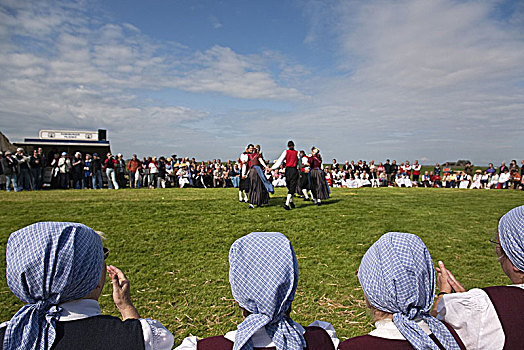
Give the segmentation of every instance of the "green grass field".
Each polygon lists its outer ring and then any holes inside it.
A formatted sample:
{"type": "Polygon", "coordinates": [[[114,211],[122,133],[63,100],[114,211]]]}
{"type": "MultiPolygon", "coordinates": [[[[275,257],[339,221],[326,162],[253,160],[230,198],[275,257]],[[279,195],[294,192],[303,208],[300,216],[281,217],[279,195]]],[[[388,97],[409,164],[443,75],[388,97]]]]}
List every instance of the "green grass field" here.
{"type": "MultiPolygon", "coordinates": [[[[496,232],[498,219],[511,208],[524,204],[524,192],[510,191],[407,188],[355,189],[334,189],[331,200],[319,207],[298,199],[295,211],[285,211],[282,207],[286,192],[278,188],[268,207],[248,210],[247,205],[238,203],[237,189],[175,189],[100,191],[81,190],[10,193],[0,193],[0,239],[2,250],[0,273],[5,277],[5,246],[10,233],[26,225],[39,221],[68,221],[81,222],[106,234],[106,245],[111,251],[107,262],[122,269],[131,281],[133,300],[142,316],[159,319],[175,336],[177,346],[186,335],[208,336],[222,334],[235,328],[241,320],[241,314],[232,297],[228,282],[228,250],[234,240],[252,231],[280,231],[292,241],[299,262],[300,278],[292,314],[295,320],[305,325],[316,319],[332,322],[340,339],[369,332],[371,326],[355,272],[366,249],[386,231],[400,231],[418,234],[428,246],[434,261],[443,260],[467,288],[509,283],[499,266],[492,246],[488,241],[496,232]]],[[[0,321],[9,320],[22,304],[8,289],[3,277],[0,286],[0,321]]],[[[119,316],[110,297],[110,285],[106,285],[101,302],[102,312],[119,316]]]]}

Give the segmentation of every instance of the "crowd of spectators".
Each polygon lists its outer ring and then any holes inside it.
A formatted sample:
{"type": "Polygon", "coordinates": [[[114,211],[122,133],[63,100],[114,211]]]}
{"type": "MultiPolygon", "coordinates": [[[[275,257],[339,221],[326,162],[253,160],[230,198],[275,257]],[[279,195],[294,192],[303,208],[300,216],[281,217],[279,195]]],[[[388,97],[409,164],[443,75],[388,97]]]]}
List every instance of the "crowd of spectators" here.
{"type": "Polygon", "coordinates": [[[372,160],[369,164],[365,161],[351,162],[346,161],[342,166],[334,158],[332,165],[324,168],[328,183],[334,187],[358,188],[363,187],[434,187],[476,189],[523,189],[524,159],[520,168],[516,160],[512,160],[508,167],[503,161],[498,169],[491,162],[487,168],[473,170],[471,163],[467,162],[463,168],[458,170],[447,163],[442,166],[438,163],[433,167],[428,167],[432,170],[424,170],[416,159],[412,165],[408,160],[399,164],[395,160],[377,164],[372,160]]]}
{"type": "MultiPolygon", "coordinates": [[[[0,189],[9,191],[40,190],[46,187],[54,189],[102,189],[106,182],[109,189],[130,188],[142,188],[195,187],[199,188],[238,187],[241,175],[240,160],[223,162],[219,159],[198,162],[195,158],[173,156],[169,157],[144,157],[140,160],[135,154],[127,161],[121,153],[115,156],[110,153],[100,155],[96,153],[84,155],[78,152],[71,156],[65,152],[51,152],[46,156],[40,147],[29,154],[19,147],[14,155],[10,151],[0,152],[0,189]]],[[[376,163],[373,161],[347,161],[342,164],[333,159],[331,165],[325,165],[324,170],[328,184],[333,187],[357,188],[364,187],[433,187],[483,189],[524,189],[524,159],[520,168],[515,159],[507,167],[504,161],[497,169],[491,162],[487,168],[474,170],[469,162],[459,170],[447,163],[442,166],[438,163],[433,167],[422,166],[416,159],[412,164],[408,161],[397,164],[396,160],[376,163]]],[[[285,166],[281,165],[278,169],[265,171],[266,177],[276,187],[286,187],[285,166]]]]}

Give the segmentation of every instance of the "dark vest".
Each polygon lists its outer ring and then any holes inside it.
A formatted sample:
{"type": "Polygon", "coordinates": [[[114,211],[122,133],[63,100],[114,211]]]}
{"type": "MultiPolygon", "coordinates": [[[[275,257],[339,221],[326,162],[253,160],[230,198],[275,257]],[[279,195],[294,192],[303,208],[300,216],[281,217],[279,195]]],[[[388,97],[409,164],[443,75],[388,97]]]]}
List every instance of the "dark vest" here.
{"type": "MultiPolygon", "coordinates": [[[[341,350],[372,350],[377,349],[400,350],[412,350],[413,348],[407,340],[396,340],[377,337],[370,335],[365,335],[352,338],[340,343],[338,349],[341,350]]],[[[466,350],[466,349],[456,332],[447,324],[443,322],[445,326],[449,329],[451,333],[457,342],[461,350],[466,350]]],[[[430,337],[437,345],[439,349],[446,350],[432,333],[430,337]]]]}
{"type": "Polygon", "coordinates": [[[504,286],[496,286],[492,287],[483,288],[489,297],[496,311],[504,332],[505,338],[504,350],[519,349],[524,348],[524,341],[522,337],[522,326],[524,323],[524,290],[518,287],[504,286]]]}
{"type": "MultiPolygon", "coordinates": [[[[335,350],[333,343],[330,337],[326,331],[319,327],[313,326],[311,327],[305,327],[304,337],[307,345],[306,349],[311,350],[335,350]]],[[[223,336],[214,336],[216,337],[205,338],[198,341],[197,346],[197,350],[232,350],[234,343],[223,336]]],[[[256,350],[275,350],[275,346],[271,348],[253,348],[256,350]]]]}
{"type": "MultiPolygon", "coordinates": [[[[103,315],[78,320],[65,322],[56,322],[56,337],[52,347],[53,350],[79,349],[86,350],[111,349],[141,350],[145,349],[143,334],[141,324],[139,320],[133,319],[122,321],[119,318],[103,315]]],[[[3,344],[6,328],[0,328],[0,349],[3,349],[3,344]]]]}

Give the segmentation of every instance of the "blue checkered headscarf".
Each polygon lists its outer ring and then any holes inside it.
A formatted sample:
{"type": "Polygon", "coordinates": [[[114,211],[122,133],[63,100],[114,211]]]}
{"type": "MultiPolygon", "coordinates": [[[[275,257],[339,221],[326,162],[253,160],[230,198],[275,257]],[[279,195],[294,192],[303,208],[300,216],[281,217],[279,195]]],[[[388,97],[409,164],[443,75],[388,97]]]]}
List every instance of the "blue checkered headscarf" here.
{"type": "Polygon", "coordinates": [[[6,330],[2,349],[31,349],[46,350],[51,348],[56,337],[55,324],[59,317],[60,308],[57,304],[84,297],[96,288],[101,277],[104,258],[101,239],[93,230],[83,224],[56,222],[41,222],[26,227],[11,234],[8,241],[6,251],[6,275],[8,286],[15,295],[26,304],[11,319],[6,330]]]}
{"type": "Polygon", "coordinates": [[[511,210],[500,219],[498,228],[500,244],[503,250],[508,257],[512,264],[520,270],[524,272],[524,205],[511,210]]]}
{"type": "Polygon", "coordinates": [[[426,247],[420,238],[415,235],[407,233],[390,232],[385,234],[367,250],[363,258],[358,271],[358,277],[364,292],[370,304],[378,310],[393,314],[393,321],[400,332],[415,349],[439,349],[433,340],[418,326],[414,320],[421,319],[427,323],[431,331],[446,349],[459,349],[458,345],[445,325],[429,314],[432,306],[435,294],[435,274],[432,259],[426,247]]]}
{"type": "Polygon", "coordinates": [[[254,348],[251,338],[256,331],[264,327],[268,335],[272,338],[277,350],[302,350],[306,345],[303,335],[286,313],[290,307],[294,297],[298,282],[298,263],[291,243],[283,234],[276,232],[254,232],[235,241],[231,247],[229,254],[229,278],[234,299],[238,302],[239,305],[251,314],[238,326],[233,350],[250,350],[254,348]]]}

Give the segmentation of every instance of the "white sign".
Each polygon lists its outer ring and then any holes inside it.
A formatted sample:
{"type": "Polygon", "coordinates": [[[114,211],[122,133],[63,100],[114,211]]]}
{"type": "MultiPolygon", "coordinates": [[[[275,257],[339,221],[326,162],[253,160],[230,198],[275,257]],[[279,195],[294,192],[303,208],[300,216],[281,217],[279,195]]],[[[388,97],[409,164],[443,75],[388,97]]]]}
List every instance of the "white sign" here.
{"type": "Polygon", "coordinates": [[[78,131],[56,130],[41,130],[39,133],[39,139],[64,140],[74,140],[81,141],[85,140],[92,141],[98,141],[98,131],[78,131]]]}

